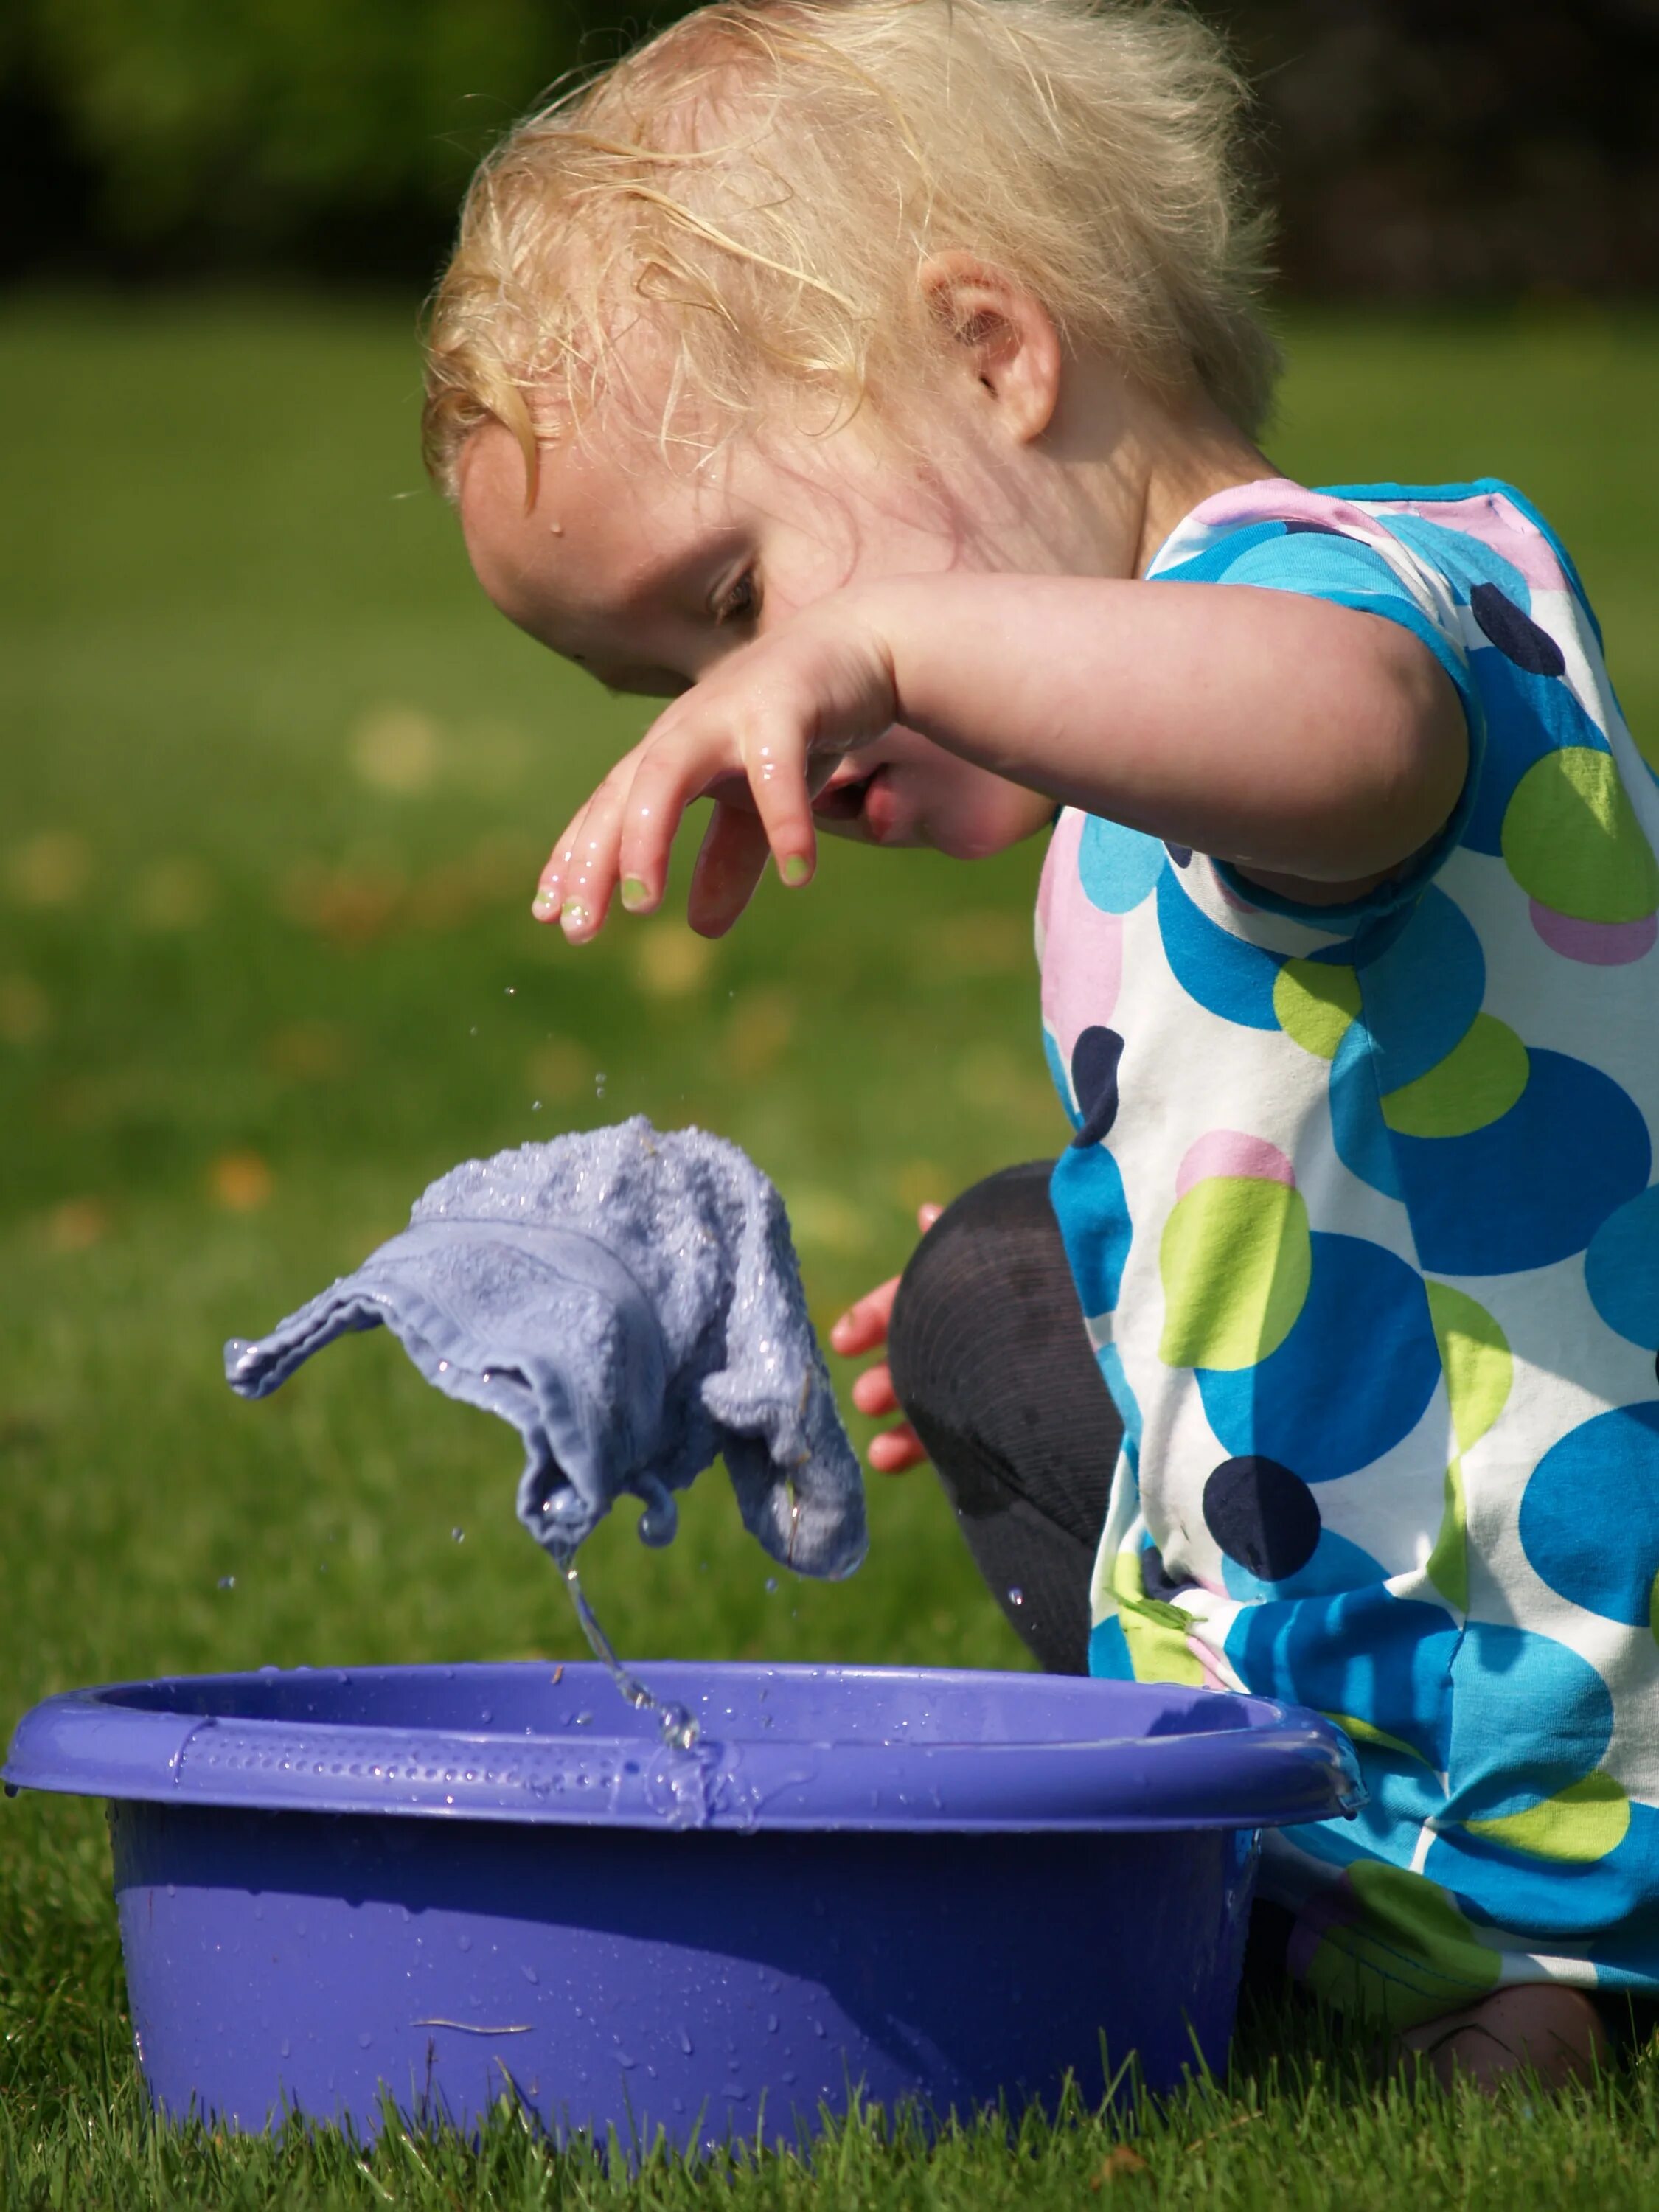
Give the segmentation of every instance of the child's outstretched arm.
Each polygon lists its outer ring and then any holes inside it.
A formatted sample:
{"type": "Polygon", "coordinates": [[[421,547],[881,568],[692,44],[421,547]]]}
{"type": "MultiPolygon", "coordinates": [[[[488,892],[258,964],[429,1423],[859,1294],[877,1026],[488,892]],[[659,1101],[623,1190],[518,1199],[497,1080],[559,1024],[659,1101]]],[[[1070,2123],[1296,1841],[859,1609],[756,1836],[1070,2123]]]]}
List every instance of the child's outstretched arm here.
{"type": "Polygon", "coordinates": [[[1324,600],[1251,586],[960,572],[860,585],[820,600],[716,663],[614,768],[561,839],[543,876],[535,910],[579,941],[596,932],[618,886],[629,909],[647,912],[661,899],[673,836],[686,806],[699,795],[743,795],[755,819],[721,806],[702,866],[701,927],[725,927],[747,902],[769,851],[787,884],[805,883],[816,862],[812,798],[841,759],[901,724],[964,759],[1056,799],[1234,862],[1263,882],[1330,899],[1366,888],[1427,843],[1453,810],[1468,768],[1467,727],[1455,689],[1427,647],[1397,623],[1324,600]]]}

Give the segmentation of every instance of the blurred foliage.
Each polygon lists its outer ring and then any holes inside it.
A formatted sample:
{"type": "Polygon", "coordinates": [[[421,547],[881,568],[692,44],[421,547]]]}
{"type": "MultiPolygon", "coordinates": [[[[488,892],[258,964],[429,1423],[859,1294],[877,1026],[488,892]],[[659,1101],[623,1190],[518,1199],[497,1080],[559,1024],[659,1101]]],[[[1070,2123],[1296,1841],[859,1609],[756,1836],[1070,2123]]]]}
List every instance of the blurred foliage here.
{"type": "MultiPolygon", "coordinates": [[[[270,268],[422,282],[440,261],[469,168],[500,130],[567,69],[606,59],[646,26],[598,0],[11,0],[0,15],[0,185],[7,208],[28,211],[0,234],[0,270],[148,275],[270,268]]],[[[1197,0],[1231,34],[1261,94],[1261,156],[1284,217],[1281,264],[1294,289],[1393,296],[1638,291],[1659,283],[1659,0],[1197,0]]]]}
{"type": "Polygon", "coordinates": [[[15,234],[8,244],[15,264],[67,258],[137,270],[277,263],[397,275],[436,259],[467,177],[480,152],[538,92],[577,58],[585,25],[561,0],[25,0],[0,42],[0,78],[10,167],[37,164],[34,187],[22,197],[46,219],[46,256],[15,234]]]}

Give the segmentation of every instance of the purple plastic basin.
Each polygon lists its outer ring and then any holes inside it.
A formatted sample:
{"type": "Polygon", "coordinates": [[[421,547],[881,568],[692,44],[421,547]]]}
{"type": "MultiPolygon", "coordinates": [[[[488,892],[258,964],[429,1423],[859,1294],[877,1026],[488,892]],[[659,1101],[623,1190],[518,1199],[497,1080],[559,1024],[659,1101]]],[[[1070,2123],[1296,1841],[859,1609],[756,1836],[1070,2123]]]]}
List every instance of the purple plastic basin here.
{"type": "Polygon", "coordinates": [[[713,2147],[733,2136],[793,2140],[854,2096],[938,2114],[1056,2097],[1068,2073],[1091,2102],[1132,2050],[1153,2088],[1172,2087],[1196,2057],[1224,2062],[1261,1828],[1352,1811],[1362,1796],[1346,1739],[1315,1714],[1243,1696],[1025,1674],[647,1663],[645,1679],[699,1719],[698,1753],[669,1751],[596,1666],[544,1663],[192,1677],[117,1686],[48,1699],[21,1722],[3,1773],[8,1785],[107,1797],[136,2050],[156,2108],[256,2129],[289,2109],[373,2130],[386,2092],[409,2114],[472,2123],[507,2093],[555,2131],[713,2147]]]}

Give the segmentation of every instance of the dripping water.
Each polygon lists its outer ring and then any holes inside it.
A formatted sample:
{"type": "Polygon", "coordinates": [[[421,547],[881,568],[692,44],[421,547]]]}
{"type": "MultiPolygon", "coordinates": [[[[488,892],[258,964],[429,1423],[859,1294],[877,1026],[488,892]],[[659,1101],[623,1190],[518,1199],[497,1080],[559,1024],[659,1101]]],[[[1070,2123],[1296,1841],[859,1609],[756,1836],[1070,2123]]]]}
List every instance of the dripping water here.
{"type": "Polygon", "coordinates": [[[609,1638],[585,1595],[574,1560],[561,1561],[561,1568],[587,1644],[625,1701],[636,1710],[654,1712],[663,1742],[671,1748],[688,1752],[698,1742],[698,1722],[684,1705],[658,1698],[621,1663],[609,1638]]]}

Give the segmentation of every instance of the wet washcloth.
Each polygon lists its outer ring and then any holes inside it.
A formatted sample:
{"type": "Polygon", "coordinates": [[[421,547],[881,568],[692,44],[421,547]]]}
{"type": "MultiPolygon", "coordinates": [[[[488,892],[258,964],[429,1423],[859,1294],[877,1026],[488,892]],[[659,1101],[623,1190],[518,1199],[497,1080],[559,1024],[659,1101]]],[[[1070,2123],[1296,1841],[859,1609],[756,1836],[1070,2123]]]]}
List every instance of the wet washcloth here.
{"type": "Polygon", "coordinates": [[[678,1522],[672,1496],[722,1455],[744,1524],[773,1558],[809,1576],[844,1577],[860,1564],[867,1544],[860,1470],[841,1422],[804,1298],[784,1206],[775,1188],[736,1146],[695,1128],[664,1133],[641,1118],[463,1164],[432,1184],[413,1208],[410,1227],[257,1342],[233,1340],[226,1347],[227,1379],[246,1398],[267,1396],[314,1352],[346,1332],[387,1325],[426,1378],[448,1395],[498,1414],[519,1429],[527,1454],[517,1505],[524,1526],[557,1558],[567,1559],[624,1492],[644,1501],[639,1532],[647,1542],[668,1542],[678,1522]]]}

